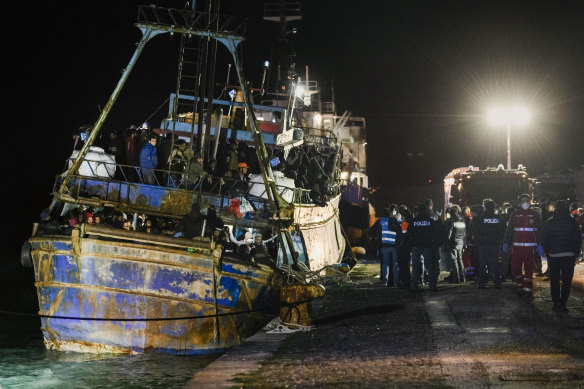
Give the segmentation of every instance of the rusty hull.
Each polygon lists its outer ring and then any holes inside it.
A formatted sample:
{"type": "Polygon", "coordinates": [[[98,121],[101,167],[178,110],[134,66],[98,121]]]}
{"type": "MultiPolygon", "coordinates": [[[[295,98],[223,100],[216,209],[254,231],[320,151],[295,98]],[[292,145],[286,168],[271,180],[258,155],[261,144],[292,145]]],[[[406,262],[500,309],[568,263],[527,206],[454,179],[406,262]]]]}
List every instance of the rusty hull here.
{"type": "Polygon", "coordinates": [[[270,266],[221,257],[220,249],[175,248],[152,244],[82,238],[55,236],[35,236],[30,239],[40,314],[50,316],[63,316],[71,319],[43,317],[41,321],[45,344],[50,349],[99,353],[132,353],[155,352],[178,354],[197,354],[218,352],[240,343],[277,315],[282,277],[280,271],[270,266]],[[176,320],[133,320],[138,319],[168,319],[183,318],[176,320]],[[244,313],[222,316],[214,316],[238,312],[244,313]]]}

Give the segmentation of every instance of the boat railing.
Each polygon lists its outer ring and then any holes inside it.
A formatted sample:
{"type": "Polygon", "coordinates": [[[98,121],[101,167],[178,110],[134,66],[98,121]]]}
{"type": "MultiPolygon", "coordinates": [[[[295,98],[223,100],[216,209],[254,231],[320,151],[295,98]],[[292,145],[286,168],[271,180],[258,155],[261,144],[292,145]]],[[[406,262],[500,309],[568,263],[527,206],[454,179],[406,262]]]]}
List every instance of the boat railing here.
{"type": "Polygon", "coordinates": [[[245,36],[246,22],[245,18],[243,18],[227,15],[223,15],[205,12],[194,12],[190,8],[182,9],[176,9],[159,7],[152,5],[140,5],[138,11],[137,24],[155,25],[159,28],[165,25],[171,33],[174,29],[195,30],[211,30],[217,32],[234,33],[240,35],[245,36]]]}
{"type": "MultiPolygon", "coordinates": [[[[207,174],[190,180],[187,171],[174,171],[167,169],[151,169],[154,173],[155,182],[153,186],[163,188],[168,191],[179,190],[186,190],[196,192],[203,198],[207,197],[210,202],[222,204],[225,202],[211,199],[218,196],[226,199],[235,198],[245,198],[252,203],[256,209],[268,209],[268,196],[263,180],[257,181],[244,181],[228,177],[218,177],[207,174]]],[[[120,185],[108,185],[112,183],[121,183],[149,185],[145,182],[141,167],[104,161],[86,160],[82,163],[78,172],[71,181],[70,194],[73,198],[92,197],[98,197],[111,199],[111,191],[121,191],[120,185]]],[[[279,194],[289,202],[296,204],[315,204],[310,195],[311,190],[280,185],[276,185],[279,194]]],[[[59,176],[55,182],[56,191],[73,160],[69,158],[65,164],[65,172],[59,176]]]]}
{"type": "Polygon", "coordinates": [[[188,249],[192,249],[211,250],[215,248],[215,244],[211,239],[199,237],[194,239],[190,239],[161,234],[155,234],[104,226],[90,225],[83,223],[80,228],[80,236],[89,235],[90,238],[98,237],[108,239],[114,239],[117,241],[127,241],[131,243],[155,243],[160,245],[188,249]]]}

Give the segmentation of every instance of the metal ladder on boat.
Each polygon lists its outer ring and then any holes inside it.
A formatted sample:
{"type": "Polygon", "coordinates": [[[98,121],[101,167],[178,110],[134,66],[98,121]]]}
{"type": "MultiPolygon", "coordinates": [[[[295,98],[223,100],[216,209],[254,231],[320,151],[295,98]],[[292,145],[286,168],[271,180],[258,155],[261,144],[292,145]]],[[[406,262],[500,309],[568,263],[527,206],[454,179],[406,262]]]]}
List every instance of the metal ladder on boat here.
{"type": "Polygon", "coordinates": [[[200,49],[202,43],[200,39],[195,39],[192,37],[181,35],[181,40],[179,54],[177,82],[176,88],[177,92],[173,106],[172,118],[173,122],[178,120],[178,113],[182,111],[186,111],[190,110],[193,114],[191,132],[194,133],[195,116],[197,112],[197,96],[200,84],[200,49]],[[191,95],[195,97],[193,102],[184,102],[179,99],[179,95],[191,95]]]}

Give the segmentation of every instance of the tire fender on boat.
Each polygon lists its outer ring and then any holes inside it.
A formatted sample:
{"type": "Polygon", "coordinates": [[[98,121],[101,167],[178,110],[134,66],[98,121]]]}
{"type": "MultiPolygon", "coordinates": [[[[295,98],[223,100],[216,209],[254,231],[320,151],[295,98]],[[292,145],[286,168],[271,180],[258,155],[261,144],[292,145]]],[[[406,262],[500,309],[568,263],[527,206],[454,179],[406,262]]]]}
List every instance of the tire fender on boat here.
{"type": "Polygon", "coordinates": [[[31,251],[31,246],[29,242],[30,241],[25,241],[22,246],[21,249],[21,255],[20,260],[21,266],[29,268],[33,266],[32,262],[31,251]]]}

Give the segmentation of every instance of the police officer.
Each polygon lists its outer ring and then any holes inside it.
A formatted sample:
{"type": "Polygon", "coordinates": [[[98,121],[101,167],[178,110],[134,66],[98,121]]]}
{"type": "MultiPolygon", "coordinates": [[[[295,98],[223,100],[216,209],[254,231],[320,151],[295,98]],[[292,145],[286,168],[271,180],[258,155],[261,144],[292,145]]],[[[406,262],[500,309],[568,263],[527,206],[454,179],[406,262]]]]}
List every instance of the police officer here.
{"type": "Polygon", "coordinates": [[[485,210],[476,220],[473,224],[473,235],[479,251],[479,278],[477,286],[480,289],[485,289],[487,282],[487,268],[489,276],[492,276],[494,283],[496,289],[501,288],[501,281],[498,257],[505,229],[505,225],[495,213],[495,202],[490,199],[485,199],[483,203],[485,210]]]}
{"type": "Polygon", "coordinates": [[[533,288],[533,263],[536,255],[542,256],[544,252],[541,242],[541,238],[542,224],[540,215],[534,210],[530,208],[530,196],[527,194],[521,194],[518,198],[520,207],[510,216],[505,235],[503,249],[504,252],[509,252],[512,246],[511,257],[511,264],[513,279],[526,295],[532,296],[533,288]]]}
{"type": "Polygon", "coordinates": [[[410,282],[410,258],[411,248],[409,245],[409,241],[407,238],[407,231],[409,224],[413,221],[413,216],[410,210],[404,205],[400,206],[398,211],[400,216],[397,221],[401,223],[402,238],[399,243],[397,248],[398,254],[398,260],[399,278],[398,287],[404,289],[409,288],[410,282]]]}
{"type": "Polygon", "coordinates": [[[419,212],[408,226],[407,235],[409,241],[412,248],[412,275],[409,289],[413,291],[417,290],[419,281],[423,270],[422,263],[428,270],[430,291],[437,291],[437,284],[439,273],[439,258],[434,255],[435,248],[439,241],[439,228],[437,222],[433,219],[429,209],[424,203],[418,206],[419,212]]]}
{"type": "Polygon", "coordinates": [[[465,244],[466,236],[466,224],[460,215],[460,208],[457,204],[449,209],[450,218],[444,223],[446,234],[445,250],[451,270],[449,281],[455,283],[460,283],[465,281],[465,270],[462,258],[462,252],[465,244]]]}

